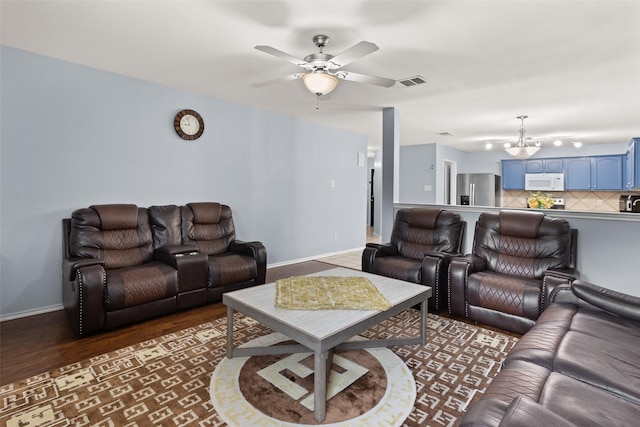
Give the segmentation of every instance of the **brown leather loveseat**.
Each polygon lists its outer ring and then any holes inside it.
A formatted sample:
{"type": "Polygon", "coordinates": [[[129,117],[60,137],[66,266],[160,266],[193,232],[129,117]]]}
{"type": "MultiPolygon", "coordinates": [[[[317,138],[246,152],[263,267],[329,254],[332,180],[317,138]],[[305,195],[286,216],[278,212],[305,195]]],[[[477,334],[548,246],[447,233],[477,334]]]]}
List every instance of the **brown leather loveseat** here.
{"type": "Polygon", "coordinates": [[[114,328],[178,310],[221,301],[223,292],[265,283],[266,269],[266,250],[260,242],[243,242],[236,240],[230,207],[216,203],[193,203],[183,207],[172,205],[142,208],[132,204],[96,205],[74,211],[71,217],[63,219],[64,258],[62,262],[63,284],[63,303],[75,331],[82,336],[101,330],[114,328]]]}

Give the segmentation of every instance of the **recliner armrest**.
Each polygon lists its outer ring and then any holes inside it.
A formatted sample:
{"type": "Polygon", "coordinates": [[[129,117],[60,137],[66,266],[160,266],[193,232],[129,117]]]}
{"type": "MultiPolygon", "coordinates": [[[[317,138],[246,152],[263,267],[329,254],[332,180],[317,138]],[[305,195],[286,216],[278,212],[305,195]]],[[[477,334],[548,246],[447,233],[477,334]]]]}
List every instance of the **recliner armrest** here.
{"type": "Polygon", "coordinates": [[[473,272],[484,271],[486,268],[486,263],[484,259],[476,255],[472,254],[465,254],[467,255],[452,258],[451,262],[461,263],[468,264],[470,269],[470,273],[473,272]]]}
{"type": "Polygon", "coordinates": [[[79,268],[85,267],[93,265],[97,265],[104,266],[104,260],[96,258],[71,257],[63,259],[62,263],[62,267],[63,275],[64,279],[68,281],[74,281],[76,278],[76,273],[79,268]]]}
{"type": "Polygon", "coordinates": [[[397,248],[389,243],[383,244],[371,243],[367,243],[362,255],[362,259],[361,264],[362,271],[369,272],[373,272],[372,269],[374,261],[378,257],[398,255],[397,248]]]}
{"type": "Polygon", "coordinates": [[[468,254],[462,257],[454,257],[450,260],[448,273],[449,277],[449,287],[448,291],[449,303],[449,313],[467,318],[467,279],[470,274],[477,271],[482,271],[486,269],[486,262],[481,258],[473,254],[468,254]]]}

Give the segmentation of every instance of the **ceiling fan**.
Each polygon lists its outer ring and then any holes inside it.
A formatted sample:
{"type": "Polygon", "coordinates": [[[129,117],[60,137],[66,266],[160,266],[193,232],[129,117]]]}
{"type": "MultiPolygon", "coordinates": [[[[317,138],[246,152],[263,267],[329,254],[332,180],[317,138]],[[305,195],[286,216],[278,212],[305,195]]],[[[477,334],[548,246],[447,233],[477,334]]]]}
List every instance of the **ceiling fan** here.
{"type": "Polygon", "coordinates": [[[373,43],[365,41],[360,42],[336,56],[324,53],[324,47],[329,43],[329,37],[321,34],[314,36],[312,40],[319,49],[318,53],[311,54],[301,59],[272,47],[264,45],[255,46],[255,49],[285,60],[303,68],[306,72],[296,73],[280,78],[251,85],[257,88],[292,80],[301,79],[308,90],[319,97],[333,91],[338,84],[340,80],[344,80],[375,85],[385,87],[393,87],[397,82],[391,79],[356,73],[341,69],[346,65],[380,49],[373,43]]]}

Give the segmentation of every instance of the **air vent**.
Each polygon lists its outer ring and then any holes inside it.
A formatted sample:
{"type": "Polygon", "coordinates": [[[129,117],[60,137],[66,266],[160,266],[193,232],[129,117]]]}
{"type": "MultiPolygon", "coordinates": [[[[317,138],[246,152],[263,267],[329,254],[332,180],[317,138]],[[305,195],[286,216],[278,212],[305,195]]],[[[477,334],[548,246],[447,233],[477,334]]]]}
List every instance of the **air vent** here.
{"type": "Polygon", "coordinates": [[[449,132],[440,132],[436,134],[439,134],[437,135],[444,136],[453,136],[455,135],[449,132]]]}
{"type": "Polygon", "coordinates": [[[427,83],[426,79],[422,76],[419,75],[407,78],[397,81],[401,84],[406,87],[409,87],[423,84],[427,83]]]}

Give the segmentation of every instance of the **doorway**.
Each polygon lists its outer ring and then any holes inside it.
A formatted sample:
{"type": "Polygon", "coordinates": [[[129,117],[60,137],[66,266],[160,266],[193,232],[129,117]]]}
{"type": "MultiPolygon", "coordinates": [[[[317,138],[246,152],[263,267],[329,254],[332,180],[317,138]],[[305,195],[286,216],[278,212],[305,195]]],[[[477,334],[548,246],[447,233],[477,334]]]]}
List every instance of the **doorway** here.
{"type": "Polygon", "coordinates": [[[443,205],[456,205],[457,182],[456,178],[457,174],[457,162],[448,160],[443,160],[443,169],[444,177],[443,175],[444,189],[443,193],[444,199],[443,205]]]}
{"type": "Polygon", "coordinates": [[[370,174],[369,189],[370,187],[369,196],[369,226],[372,227],[374,226],[375,199],[374,194],[374,173],[375,171],[372,167],[370,170],[370,174]]]}

